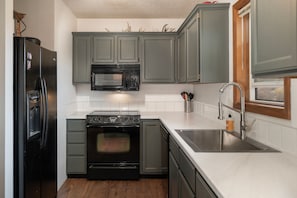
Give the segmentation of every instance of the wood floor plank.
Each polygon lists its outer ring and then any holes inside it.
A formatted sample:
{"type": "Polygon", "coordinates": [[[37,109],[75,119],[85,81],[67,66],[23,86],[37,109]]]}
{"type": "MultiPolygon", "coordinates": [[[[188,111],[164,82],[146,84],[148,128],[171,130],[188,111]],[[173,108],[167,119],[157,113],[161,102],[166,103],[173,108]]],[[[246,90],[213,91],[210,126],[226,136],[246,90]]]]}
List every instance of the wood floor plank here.
{"type": "Polygon", "coordinates": [[[167,198],[168,188],[168,179],[151,179],[129,180],[125,181],[121,180],[88,180],[84,178],[68,178],[58,192],[57,198],[167,198]]]}

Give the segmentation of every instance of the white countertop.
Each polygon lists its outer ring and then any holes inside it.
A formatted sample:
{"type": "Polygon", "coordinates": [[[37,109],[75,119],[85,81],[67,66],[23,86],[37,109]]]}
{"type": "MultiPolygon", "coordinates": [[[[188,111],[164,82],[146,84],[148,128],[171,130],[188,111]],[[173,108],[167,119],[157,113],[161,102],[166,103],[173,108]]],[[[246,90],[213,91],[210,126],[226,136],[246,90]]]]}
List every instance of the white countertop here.
{"type": "MultiPolygon", "coordinates": [[[[141,112],[141,119],[160,119],[200,173],[219,197],[232,198],[260,198],[264,197],[275,198],[297,198],[297,157],[284,153],[218,153],[194,152],[175,131],[175,129],[211,129],[224,127],[221,122],[209,119],[194,113],[170,112],[141,112]]],[[[69,119],[84,119],[87,112],[77,112],[67,117],[69,119]]]]}

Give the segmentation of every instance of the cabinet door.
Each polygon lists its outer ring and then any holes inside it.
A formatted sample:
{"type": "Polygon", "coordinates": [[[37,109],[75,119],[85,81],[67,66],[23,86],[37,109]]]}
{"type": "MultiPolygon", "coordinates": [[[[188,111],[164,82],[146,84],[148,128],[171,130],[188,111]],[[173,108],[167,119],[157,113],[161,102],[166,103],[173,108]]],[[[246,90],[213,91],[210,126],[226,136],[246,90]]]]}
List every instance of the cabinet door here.
{"type": "Polygon", "coordinates": [[[118,36],[117,39],[117,47],[118,51],[117,56],[117,61],[120,63],[135,63],[139,62],[139,54],[138,56],[139,51],[138,46],[138,42],[139,38],[136,36],[118,36]]]}
{"type": "Polygon", "coordinates": [[[91,47],[91,36],[87,35],[73,35],[73,83],[90,83],[91,63],[91,53],[90,51],[91,47]]]}
{"type": "Polygon", "coordinates": [[[178,190],[179,192],[178,183],[178,172],[179,172],[177,163],[174,158],[170,151],[169,156],[169,190],[168,195],[169,193],[169,198],[178,198],[178,190]]]}
{"type": "Polygon", "coordinates": [[[200,18],[200,83],[221,83],[230,81],[229,80],[229,19],[228,12],[229,14],[229,6],[223,6],[210,8],[201,8],[199,12],[200,18]]]}
{"type": "Polygon", "coordinates": [[[164,144],[160,130],[160,124],[159,120],[153,120],[151,121],[143,121],[142,123],[141,142],[141,173],[144,174],[163,174],[167,173],[168,169],[168,161],[164,160],[168,155],[168,149],[165,150],[164,145],[164,144]]]}
{"type": "Polygon", "coordinates": [[[179,176],[179,198],[194,198],[195,196],[186,180],[181,171],[178,172],[179,176]]]}
{"type": "Polygon", "coordinates": [[[198,172],[196,172],[196,198],[215,198],[217,197],[207,184],[198,172]]]}
{"type": "Polygon", "coordinates": [[[198,15],[195,15],[186,28],[186,37],[187,43],[186,41],[186,46],[187,60],[186,58],[187,64],[187,80],[188,82],[192,82],[199,81],[199,33],[199,20],[198,15]]]}
{"type": "Polygon", "coordinates": [[[115,37],[113,36],[94,36],[93,45],[93,62],[96,63],[114,63],[115,61],[115,37]]]}
{"type": "Polygon", "coordinates": [[[297,46],[296,38],[296,1],[294,0],[281,1],[275,0],[262,0],[260,1],[251,1],[251,16],[252,48],[252,74],[257,76],[272,73],[290,72],[290,70],[296,69],[297,62],[296,61],[296,44],[297,46]]]}
{"type": "Polygon", "coordinates": [[[177,41],[177,45],[178,57],[177,56],[178,64],[177,66],[178,70],[177,78],[178,82],[186,82],[187,80],[187,62],[186,58],[187,54],[186,43],[186,34],[183,30],[178,36],[177,41]]]}
{"type": "Polygon", "coordinates": [[[142,49],[143,53],[142,60],[143,58],[142,78],[142,82],[147,83],[171,83],[175,82],[175,74],[174,67],[175,69],[174,58],[174,36],[153,36],[149,37],[143,37],[143,44],[142,49]]]}

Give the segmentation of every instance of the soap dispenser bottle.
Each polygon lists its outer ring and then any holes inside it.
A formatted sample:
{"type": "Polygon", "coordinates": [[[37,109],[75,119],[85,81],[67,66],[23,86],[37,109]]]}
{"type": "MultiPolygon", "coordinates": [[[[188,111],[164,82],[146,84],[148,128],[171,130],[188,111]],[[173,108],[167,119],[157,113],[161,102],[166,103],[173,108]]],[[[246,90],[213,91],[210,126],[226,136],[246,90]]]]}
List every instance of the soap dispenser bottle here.
{"type": "Polygon", "coordinates": [[[234,120],[231,115],[232,114],[229,114],[227,119],[226,120],[226,131],[230,132],[234,131],[234,120]]]}

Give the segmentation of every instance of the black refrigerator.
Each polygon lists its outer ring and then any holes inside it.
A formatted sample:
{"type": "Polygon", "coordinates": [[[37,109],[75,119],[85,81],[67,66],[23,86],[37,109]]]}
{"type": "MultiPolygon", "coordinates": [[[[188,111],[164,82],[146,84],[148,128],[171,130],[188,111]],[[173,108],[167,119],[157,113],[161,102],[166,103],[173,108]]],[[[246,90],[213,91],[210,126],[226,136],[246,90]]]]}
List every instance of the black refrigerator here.
{"type": "Polygon", "coordinates": [[[14,198],[53,198],[57,196],[57,95],[56,52],[51,51],[41,47],[39,39],[20,37],[15,37],[14,40],[14,198]]]}

